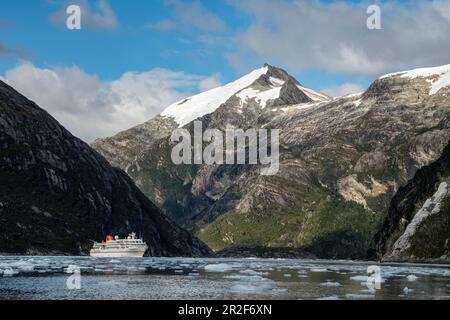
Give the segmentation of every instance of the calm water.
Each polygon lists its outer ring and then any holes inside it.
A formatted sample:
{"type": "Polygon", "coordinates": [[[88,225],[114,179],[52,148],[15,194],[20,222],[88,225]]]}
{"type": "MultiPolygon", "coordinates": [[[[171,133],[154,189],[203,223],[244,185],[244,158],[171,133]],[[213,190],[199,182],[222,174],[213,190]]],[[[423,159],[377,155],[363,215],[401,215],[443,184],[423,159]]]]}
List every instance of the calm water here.
{"type": "Polygon", "coordinates": [[[367,285],[367,268],[372,264],[359,262],[343,261],[272,259],[203,259],[181,258],[102,258],[80,257],[0,257],[0,299],[205,299],[450,299],[450,266],[433,266],[398,264],[382,265],[380,271],[382,279],[379,290],[367,285]],[[80,285],[80,289],[68,289],[67,284],[69,278],[69,287],[80,285]],[[80,271],[79,283],[76,277],[76,270],[80,271]]]}

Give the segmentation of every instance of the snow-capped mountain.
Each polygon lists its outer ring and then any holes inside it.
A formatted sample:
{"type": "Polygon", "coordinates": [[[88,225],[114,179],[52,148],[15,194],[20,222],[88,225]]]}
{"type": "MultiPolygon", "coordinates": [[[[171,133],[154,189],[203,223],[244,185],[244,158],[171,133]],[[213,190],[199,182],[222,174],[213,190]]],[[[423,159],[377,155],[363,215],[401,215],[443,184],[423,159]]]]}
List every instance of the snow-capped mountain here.
{"type": "Polygon", "coordinates": [[[178,101],[167,107],[161,114],[142,124],[122,132],[110,138],[95,140],[92,146],[108,158],[112,164],[127,171],[138,155],[149,148],[156,141],[171,134],[175,128],[187,125],[194,120],[207,116],[222,108],[222,112],[226,113],[229,120],[238,120],[241,127],[243,118],[249,121],[249,113],[253,113],[250,117],[254,120],[262,115],[269,118],[280,112],[284,112],[290,107],[294,106],[309,107],[318,103],[322,103],[333,100],[326,95],[305,87],[284,70],[266,64],[261,68],[257,69],[231,83],[178,101]]]}
{"type": "Polygon", "coordinates": [[[268,65],[264,65],[261,69],[257,69],[235,81],[225,85],[176,102],[162,112],[160,116],[173,118],[177,124],[181,127],[196,119],[212,113],[229,100],[231,97],[236,96],[241,100],[240,107],[244,106],[248,101],[253,99],[258,102],[263,109],[272,101],[273,102],[280,98],[282,94],[282,89],[287,87],[289,82],[295,86],[297,90],[305,95],[304,101],[298,100],[291,101],[292,105],[298,102],[319,102],[331,100],[325,95],[304,87],[293,78],[287,74],[284,70],[278,69],[268,65]]]}

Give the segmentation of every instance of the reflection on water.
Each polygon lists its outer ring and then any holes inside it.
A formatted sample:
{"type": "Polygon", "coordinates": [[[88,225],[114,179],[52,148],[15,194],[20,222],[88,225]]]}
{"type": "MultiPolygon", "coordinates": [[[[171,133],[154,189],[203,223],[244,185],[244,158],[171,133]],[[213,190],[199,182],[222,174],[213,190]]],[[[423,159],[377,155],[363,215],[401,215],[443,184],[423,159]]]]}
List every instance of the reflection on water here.
{"type": "Polygon", "coordinates": [[[374,289],[373,275],[366,273],[370,263],[343,261],[274,259],[204,259],[182,258],[114,258],[70,257],[0,257],[0,299],[450,299],[450,266],[413,265],[409,264],[383,264],[380,268],[380,281],[378,289],[374,289]],[[67,285],[69,277],[79,270],[81,288],[69,290],[67,285]]]}

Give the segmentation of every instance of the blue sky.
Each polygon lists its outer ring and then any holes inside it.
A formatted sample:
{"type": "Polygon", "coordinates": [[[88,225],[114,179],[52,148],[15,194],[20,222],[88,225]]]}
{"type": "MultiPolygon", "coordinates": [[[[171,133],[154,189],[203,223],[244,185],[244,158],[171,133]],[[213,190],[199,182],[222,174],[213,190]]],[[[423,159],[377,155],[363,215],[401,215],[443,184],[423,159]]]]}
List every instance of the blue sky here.
{"type": "MultiPolygon", "coordinates": [[[[199,2],[205,11],[213,13],[226,24],[226,29],[217,31],[199,30],[191,26],[176,28],[162,32],[148,27],[164,19],[172,19],[173,8],[168,1],[160,0],[145,1],[141,0],[124,1],[120,0],[109,0],[108,3],[114,11],[118,26],[112,29],[91,28],[87,27],[79,31],[71,31],[50,21],[49,15],[73,3],[83,3],[83,1],[16,0],[0,2],[0,17],[8,22],[9,27],[1,29],[1,43],[24,50],[25,56],[0,57],[0,74],[4,72],[24,59],[32,61],[35,65],[44,67],[76,65],[90,73],[97,73],[103,80],[115,79],[127,71],[144,71],[158,67],[204,75],[219,73],[223,82],[228,82],[243,74],[246,70],[231,65],[225,55],[234,52],[235,43],[225,43],[235,37],[236,33],[249,27],[253,18],[226,1],[203,1],[199,2]],[[201,39],[209,36],[223,42],[218,44],[208,43],[201,39]]],[[[308,85],[319,88],[337,84],[355,79],[367,84],[369,80],[364,77],[351,77],[328,73],[323,70],[311,70],[292,73],[308,85]]],[[[247,71],[258,67],[265,62],[276,64],[268,59],[260,57],[247,66],[247,71]]],[[[98,1],[88,1],[93,12],[98,1]]]]}
{"type": "MultiPolygon", "coordinates": [[[[363,90],[377,77],[391,71],[450,63],[450,0],[395,1],[243,0],[150,0],[73,0],[69,1],[43,0],[0,1],[0,74],[2,78],[47,108],[57,119],[87,140],[111,134],[152,116],[174,99],[231,81],[266,62],[284,68],[306,86],[334,95],[344,94],[363,90]],[[153,105],[137,115],[127,111],[128,120],[99,132],[75,125],[84,122],[83,117],[93,117],[93,112],[82,112],[90,107],[83,105],[68,111],[42,93],[47,82],[49,90],[55,90],[51,78],[61,82],[78,80],[81,84],[63,83],[66,91],[56,92],[55,96],[75,96],[88,94],[82,84],[92,81],[92,86],[104,91],[119,88],[130,93],[125,99],[122,93],[114,92],[114,98],[122,101],[114,110],[103,107],[98,109],[107,113],[125,109],[133,94],[137,94],[134,81],[144,81],[147,87],[140,89],[149,95],[139,100],[151,101],[153,105]],[[65,8],[70,4],[79,4],[82,8],[82,30],[68,30],[65,26],[65,8]],[[366,28],[367,7],[375,2],[381,6],[382,30],[370,30],[366,28]],[[35,87],[36,81],[42,83],[38,91],[35,87]],[[157,82],[156,74],[165,82],[157,82]],[[166,91],[158,93],[158,85],[166,91]],[[124,75],[133,74],[124,80],[124,75]]],[[[90,92],[92,101],[105,98],[97,92],[90,92]]],[[[74,97],[74,105],[80,104],[74,97]]]]}
{"type": "MultiPolygon", "coordinates": [[[[143,1],[139,0],[130,1],[114,0],[108,1],[116,16],[118,25],[113,30],[87,27],[79,31],[70,31],[51,22],[48,17],[53,12],[60,10],[68,3],[77,3],[77,1],[40,1],[18,0],[18,1],[0,1],[0,17],[9,21],[10,26],[1,30],[1,42],[12,47],[21,47],[31,53],[27,59],[40,66],[69,65],[76,65],[91,73],[96,73],[104,79],[115,79],[127,71],[143,71],[158,67],[198,74],[207,74],[220,72],[225,82],[234,79],[239,73],[232,69],[226,61],[224,54],[229,48],[200,43],[198,30],[191,27],[163,32],[151,29],[148,25],[170,17],[171,7],[162,0],[143,1]]],[[[249,22],[248,17],[238,13],[231,6],[219,1],[205,1],[201,4],[207,11],[220,12],[221,18],[235,28],[245,27],[249,22]]],[[[0,58],[0,72],[2,73],[16,64],[21,57],[10,56],[0,58]]],[[[232,36],[232,29],[217,33],[222,37],[232,36]]],[[[89,1],[93,10],[97,1],[89,1]]],[[[213,34],[205,30],[204,35],[213,34]]]]}

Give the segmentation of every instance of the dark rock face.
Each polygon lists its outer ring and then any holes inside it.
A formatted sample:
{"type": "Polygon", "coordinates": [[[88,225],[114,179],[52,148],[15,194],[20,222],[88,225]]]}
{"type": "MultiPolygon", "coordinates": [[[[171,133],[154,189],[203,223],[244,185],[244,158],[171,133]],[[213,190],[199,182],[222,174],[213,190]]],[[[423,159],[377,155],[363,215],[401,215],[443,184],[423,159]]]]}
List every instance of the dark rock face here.
{"type": "Polygon", "coordinates": [[[293,79],[288,79],[284,84],[281,89],[279,98],[274,100],[271,106],[279,106],[313,102],[314,101],[310,98],[302,91],[298,87],[296,81],[292,80],[293,79]]]}
{"type": "Polygon", "coordinates": [[[195,256],[204,255],[210,252],[206,245],[173,223],[161,213],[157,207],[141,193],[130,178],[120,170],[114,168],[100,155],[79,139],[73,136],[46,112],[11,88],[0,81],[0,252],[27,254],[86,254],[89,250],[93,240],[99,241],[109,234],[124,236],[133,231],[141,235],[149,247],[147,255],[158,256],[195,256]]]}
{"type": "MultiPolygon", "coordinates": [[[[439,159],[433,163],[418,170],[413,179],[406,185],[398,190],[391,202],[387,216],[381,228],[374,238],[371,248],[368,253],[369,259],[379,259],[390,254],[394,243],[404,231],[406,222],[411,222],[417,212],[427,199],[432,198],[441,182],[449,180],[450,170],[450,144],[448,144],[439,159]]],[[[421,231],[420,229],[428,225],[427,233],[430,238],[426,241],[420,240],[418,244],[410,250],[409,254],[400,258],[405,259],[445,259],[445,254],[450,253],[450,212],[447,197],[446,202],[440,204],[440,212],[441,218],[431,222],[426,220],[420,225],[418,230],[414,236],[417,238],[421,231]],[[427,252],[423,252],[420,247],[425,247],[432,242],[435,242],[431,248],[427,248],[427,252]]]]}

